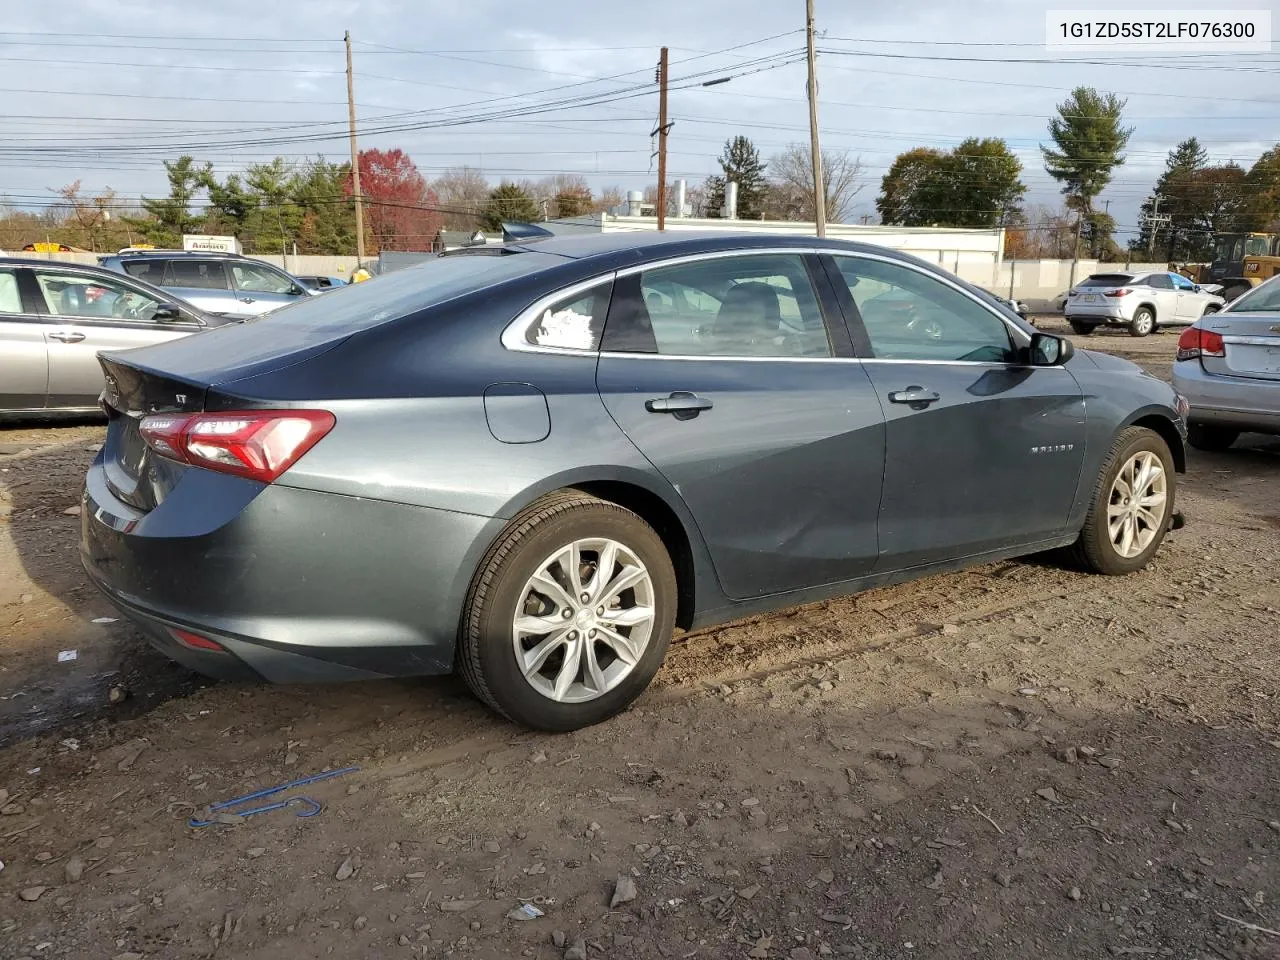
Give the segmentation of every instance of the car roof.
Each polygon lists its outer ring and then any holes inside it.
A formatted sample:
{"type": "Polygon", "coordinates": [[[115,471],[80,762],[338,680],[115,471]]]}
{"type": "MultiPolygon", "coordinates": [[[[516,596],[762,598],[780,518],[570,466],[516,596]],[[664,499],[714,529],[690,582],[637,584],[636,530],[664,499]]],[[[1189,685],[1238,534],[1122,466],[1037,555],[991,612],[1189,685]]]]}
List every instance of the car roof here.
{"type": "Polygon", "coordinates": [[[114,281],[124,280],[129,284],[143,288],[163,302],[179,303],[193,314],[204,316],[206,312],[168,291],[145,280],[101,266],[32,258],[0,256],[0,268],[19,267],[54,269],[61,272],[72,273],[114,281]]]}
{"type": "MultiPolygon", "coordinates": [[[[535,251],[581,261],[589,261],[603,270],[687,255],[738,250],[793,248],[800,250],[820,249],[835,252],[873,254],[927,267],[936,272],[942,272],[937,265],[890,248],[873,244],[787,233],[696,231],[680,231],[667,232],[629,231],[600,234],[575,234],[506,243],[501,249],[511,252],[535,251]]],[[[451,251],[450,255],[494,254],[496,245],[451,251]]]]}
{"type": "Polygon", "coordinates": [[[218,258],[251,259],[242,254],[220,251],[155,250],[133,250],[127,252],[110,255],[121,259],[132,258],[140,259],[157,258],[218,258]]]}

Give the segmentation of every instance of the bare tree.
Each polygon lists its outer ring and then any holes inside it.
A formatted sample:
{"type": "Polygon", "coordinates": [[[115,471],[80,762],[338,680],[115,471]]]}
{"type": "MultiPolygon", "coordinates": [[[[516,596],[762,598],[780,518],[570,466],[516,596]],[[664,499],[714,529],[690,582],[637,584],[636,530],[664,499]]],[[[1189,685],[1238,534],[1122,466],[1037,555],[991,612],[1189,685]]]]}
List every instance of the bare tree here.
{"type": "Polygon", "coordinates": [[[111,218],[110,209],[115,199],[115,191],[108,187],[103,193],[88,197],[81,196],[81,181],[77,180],[58,191],[69,219],[73,219],[88,235],[90,249],[96,252],[100,230],[111,218]]]}
{"type": "Polygon", "coordinates": [[[621,188],[617,186],[611,186],[603,189],[597,197],[594,207],[594,212],[604,212],[615,207],[621,206],[624,200],[624,194],[621,188]]]}
{"type": "Polygon", "coordinates": [[[476,168],[463,166],[446,169],[430,186],[436,194],[447,228],[471,231],[480,230],[491,187],[482,173],[476,168]]]}
{"type": "MultiPolygon", "coordinates": [[[[810,148],[806,145],[795,143],[771,158],[768,164],[770,183],[765,205],[766,219],[809,221],[815,220],[813,178],[810,148]]],[[[860,180],[863,168],[859,159],[842,150],[822,150],[822,157],[826,215],[829,222],[842,223],[852,214],[854,199],[864,186],[860,180]]]]}

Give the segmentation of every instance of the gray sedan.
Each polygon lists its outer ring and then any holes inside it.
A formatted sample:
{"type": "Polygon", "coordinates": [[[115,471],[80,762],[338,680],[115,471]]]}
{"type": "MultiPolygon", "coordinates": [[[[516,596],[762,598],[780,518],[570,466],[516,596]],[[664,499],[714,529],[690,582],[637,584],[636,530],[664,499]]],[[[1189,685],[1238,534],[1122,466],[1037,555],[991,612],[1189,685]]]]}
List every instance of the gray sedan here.
{"type": "Polygon", "coordinates": [[[232,321],[207,314],[153,286],[99,268],[20,258],[0,258],[0,419],[57,413],[101,413],[98,401],[104,382],[97,351],[148,345],[188,335],[232,321]]]}
{"type": "Polygon", "coordinates": [[[1222,450],[1231,446],[1243,431],[1280,434],[1280,277],[1274,277],[1235,300],[1222,312],[1206,317],[1185,331],[1180,339],[1172,376],[1176,388],[1186,396],[1191,405],[1188,429],[1190,444],[1202,450],[1222,450]]]}
{"type": "Polygon", "coordinates": [[[86,477],[81,556],[94,582],[168,654],[206,673],[295,681],[460,672],[479,699],[527,726],[563,731],[599,721],[626,707],[655,676],[675,627],[687,629],[1016,555],[1069,546],[1078,562],[1103,574],[1126,574],[1146,567],[1175,519],[1175,475],[1184,469],[1182,404],[1171,388],[1125,361],[1074,349],[1068,340],[1039,333],[975,288],[923,261],[880,248],[811,238],[682,234],[571,236],[458,252],[293,306],[270,319],[156,347],[106,355],[108,440],[86,477]]]}

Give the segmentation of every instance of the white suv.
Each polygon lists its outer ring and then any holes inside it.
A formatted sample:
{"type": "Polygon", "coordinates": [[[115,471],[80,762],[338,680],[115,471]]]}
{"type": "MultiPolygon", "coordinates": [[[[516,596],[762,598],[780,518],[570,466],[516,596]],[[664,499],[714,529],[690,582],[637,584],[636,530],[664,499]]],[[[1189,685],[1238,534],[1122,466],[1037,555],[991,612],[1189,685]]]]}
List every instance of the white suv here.
{"type": "Polygon", "coordinates": [[[1078,334],[1087,335],[1101,324],[1127,326],[1131,336],[1147,336],[1161,326],[1191,324],[1205,314],[1219,311],[1226,302],[1222,297],[1209,293],[1179,274],[1161,272],[1152,274],[1110,273],[1091,275],[1068,292],[1064,313],[1073,330],[1078,334]]]}

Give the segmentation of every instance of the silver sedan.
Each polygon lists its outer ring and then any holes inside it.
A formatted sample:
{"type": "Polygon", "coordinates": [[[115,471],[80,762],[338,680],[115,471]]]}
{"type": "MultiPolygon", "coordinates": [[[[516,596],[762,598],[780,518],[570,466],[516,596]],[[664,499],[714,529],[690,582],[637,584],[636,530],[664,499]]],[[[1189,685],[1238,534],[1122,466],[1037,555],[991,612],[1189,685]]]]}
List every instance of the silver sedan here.
{"type": "Polygon", "coordinates": [[[1235,442],[1241,432],[1250,431],[1280,435],[1280,277],[1275,277],[1235,300],[1225,310],[1202,318],[1182,333],[1173,370],[1173,385],[1190,403],[1188,422],[1189,443],[1200,450],[1224,450],[1235,442]]]}

